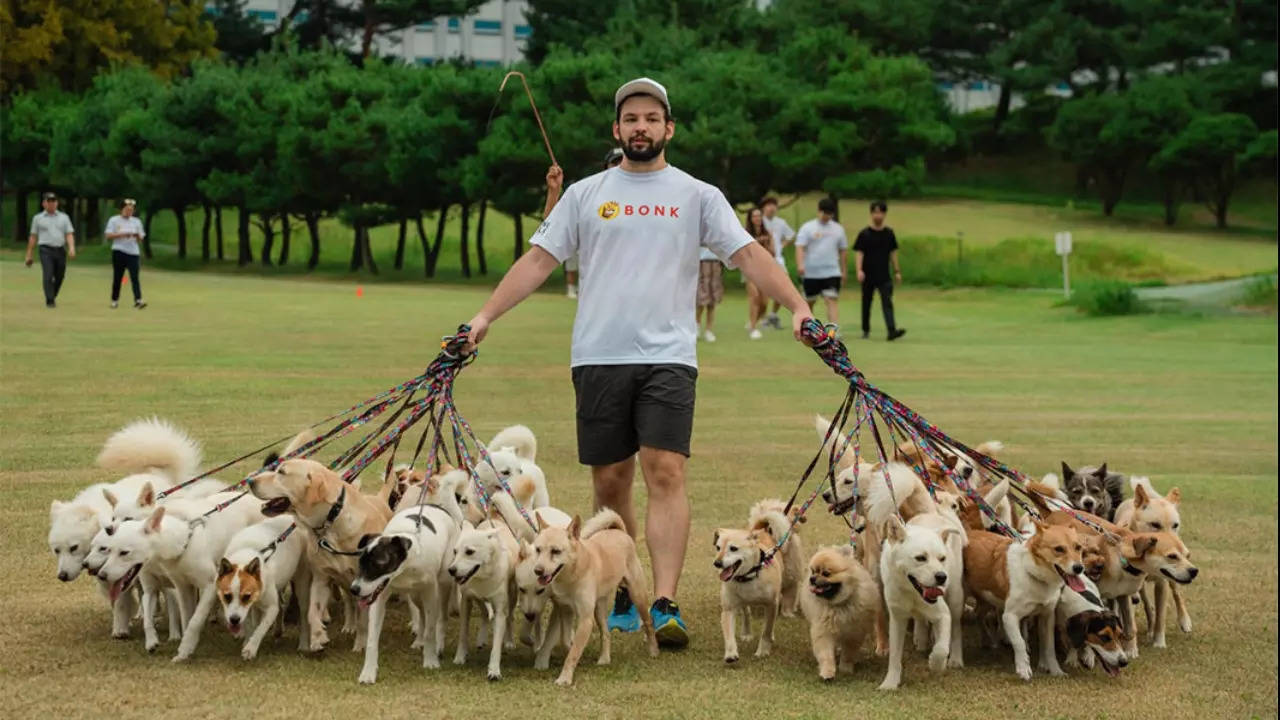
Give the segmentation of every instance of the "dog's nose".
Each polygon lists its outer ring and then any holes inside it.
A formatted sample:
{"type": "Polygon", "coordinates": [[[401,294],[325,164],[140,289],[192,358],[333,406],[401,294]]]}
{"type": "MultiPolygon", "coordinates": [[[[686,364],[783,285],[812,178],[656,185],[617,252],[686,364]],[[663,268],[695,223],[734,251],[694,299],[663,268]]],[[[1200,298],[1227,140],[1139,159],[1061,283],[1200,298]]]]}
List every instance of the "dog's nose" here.
{"type": "Polygon", "coordinates": [[[1072,566],[1073,575],[1074,574],[1078,575],[1082,573],[1084,569],[1082,564],[1077,563],[1072,566]]]}
{"type": "Polygon", "coordinates": [[[541,577],[545,575],[543,566],[535,566],[534,571],[536,576],[541,577]]]}
{"type": "Polygon", "coordinates": [[[1189,574],[1192,579],[1196,578],[1198,574],[1198,568],[1194,567],[1189,569],[1189,574]]]}
{"type": "Polygon", "coordinates": [[[524,615],[529,622],[534,622],[537,618],[537,614],[532,612],[526,612],[524,615]]]}
{"type": "Polygon", "coordinates": [[[1095,503],[1092,499],[1084,499],[1082,502],[1083,509],[1090,512],[1094,509],[1095,503]]]}
{"type": "Polygon", "coordinates": [[[833,501],[832,500],[830,491],[822,491],[822,497],[824,501],[829,503],[833,501]]]}
{"type": "Polygon", "coordinates": [[[360,592],[359,585],[354,582],[349,588],[350,594],[354,596],[359,596],[360,592]]]}
{"type": "Polygon", "coordinates": [[[718,569],[722,568],[723,564],[721,560],[717,559],[717,560],[713,561],[713,566],[718,569]]]}
{"type": "Polygon", "coordinates": [[[452,577],[456,577],[457,573],[457,571],[455,567],[451,566],[448,569],[448,574],[452,577]]]}
{"type": "Polygon", "coordinates": [[[66,582],[70,580],[69,574],[65,571],[59,571],[57,576],[60,581],[66,582]]]}
{"type": "Polygon", "coordinates": [[[233,626],[239,625],[241,618],[235,615],[233,615],[228,618],[229,623],[233,626]]]}
{"type": "Polygon", "coordinates": [[[944,572],[936,572],[935,577],[936,585],[944,585],[947,580],[947,574],[944,572]]]}

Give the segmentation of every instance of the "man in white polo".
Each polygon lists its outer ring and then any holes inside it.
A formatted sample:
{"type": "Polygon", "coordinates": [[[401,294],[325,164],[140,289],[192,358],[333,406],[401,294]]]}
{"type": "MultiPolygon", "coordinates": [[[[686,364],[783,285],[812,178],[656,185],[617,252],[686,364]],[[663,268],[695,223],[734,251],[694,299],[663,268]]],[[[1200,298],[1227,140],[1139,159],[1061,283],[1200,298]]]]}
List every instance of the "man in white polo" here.
{"type": "Polygon", "coordinates": [[[64,280],[67,261],[76,257],[74,231],[70,218],[58,209],[58,196],[52,192],[45,192],[42,198],[43,212],[37,214],[32,220],[25,260],[26,267],[33,265],[33,253],[38,245],[42,272],[42,282],[47,308],[56,308],[56,298],[64,280]]]}
{"type": "MultiPolygon", "coordinates": [[[[688,643],[687,629],[674,600],[688,542],[690,510],[685,485],[685,463],[689,453],[697,372],[695,305],[700,249],[704,247],[743,273],[769,296],[780,299],[793,313],[794,336],[811,312],[771,253],[747,234],[721,191],[667,164],[664,151],[675,130],[666,88],[649,78],[640,78],[624,84],[616,91],[613,135],[625,153],[622,164],[574,183],[531,239],[531,250],[512,267],[471,323],[471,343],[482,341],[492,323],[539,287],[560,262],[577,252],[583,275],[572,340],[571,365],[575,391],[579,461],[591,466],[596,506],[617,510],[634,538],[636,531],[631,489],[638,455],[649,497],[645,536],[653,566],[654,624],[661,645],[680,647],[688,643]]],[[[609,626],[638,630],[638,619],[622,594],[609,626]]]]}

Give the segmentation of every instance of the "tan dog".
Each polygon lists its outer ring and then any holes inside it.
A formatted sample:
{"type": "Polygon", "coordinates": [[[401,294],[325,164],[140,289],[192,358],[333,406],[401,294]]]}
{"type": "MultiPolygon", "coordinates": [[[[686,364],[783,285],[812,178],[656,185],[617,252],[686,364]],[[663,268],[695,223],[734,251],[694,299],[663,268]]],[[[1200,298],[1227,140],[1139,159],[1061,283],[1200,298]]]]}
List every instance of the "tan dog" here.
{"type": "MultiPolygon", "coordinates": [[[[356,557],[336,555],[318,546],[321,539],[340,551],[355,552],[363,535],[380,533],[393,514],[385,497],[379,498],[362,494],[325,465],[310,459],[293,459],[282,462],[272,471],[262,471],[248,480],[249,489],[256,498],[263,500],[262,513],[269,517],[290,513],[297,520],[300,532],[307,533],[307,562],[312,570],[308,619],[312,651],[322,650],[329,640],[323,621],[334,582],[342,588],[350,587],[356,575],[356,557]]],[[[356,635],[355,650],[364,648],[367,624],[363,619],[364,611],[357,611],[358,617],[348,618],[356,635]]]]}
{"type": "MultiPolygon", "coordinates": [[[[597,664],[609,664],[611,647],[607,621],[616,589],[624,580],[642,621],[650,655],[657,657],[658,647],[649,608],[648,587],[633,539],[627,534],[621,518],[612,510],[602,509],[584,525],[576,515],[567,529],[550,526],[539,518],[540,530],[532,545],[536,559],[534,569],[539,585],[550,587],[553,601],[570,611],[577,624],[572,643],[556,684],[564,687],[573,684],[574,672],[589,639],[594,621],[601,629],[601,654],[597,664]]],[[[549,654],[552,643],[544,643],[544,650],[549,654]]]]}
{"type": "MultiPolygon", "coordinates": [[[[783,570],[785,562],[781,552],[775,554],[769,564],[764,562],[775,546],[775,541],[767,526],[748,529],[723,528],[716,531],[714,541],[717,553],[713,566],[720,571],[722,612],[721,621],[724,644],[724,662],[733,663],[739,659],[735,623],[736,618],[740,612],[747,619],[750,608],[764,609],[765,624],[760,636],[755,655],[758,659],[767,657],[772,649],[774,624],[782,602],[783,570]]],[[[745,625],[749,630],[749,619],[745,625]]]]}
{"type": "MultiPolygon", "coordinates": [[[[1116,509],[1115,524],[1140,532],[1169,532],[1180,534],[1181,522],[1179,508],[1181,496],[1179,489],[1175,487],[1163,498],[1155,491],[1147,477],[1131,477],[1130,482],[1133,492],[1133,498],[1125,501],[1116,509]]],[[[1176,610],[1179,628],[1186,634],[1192,631],[1192,621],[1179,585],[1162,578],[1151,578],[1155,587],[1154,614],[1145,586],[1140,593],[1149,631],[1149,639],[1153,646],[1159,648],[1166,647],[1165,632],[1167,606],[1166,595],[1171,594],[1176,610]]]]}
{"type": "Polygon", "coordinates": [[[1001,624],[1014,650],[1015,671],[1021,679],[1030,680],[1032,673],[1021,625],[1024,619],[1036,616],[1039,632],[1040,668],[1054,676],[1063,675],[1054,651],[1055,608],[1065,584],[1079,593],[1085,587],[1081,578],[1084,568],[1081,559],[1082,546],[1075,528],[1059,525],[1049,525],[1036,521],[1035,534],[1024,542],[1016,542],[1010,538],[985,531],[970,530],[964,552],[964,581],[966,592],[977,599],[979,603],[1001,611],[1001,624]]]}
{"type": "Polygon", "coordinates": [[[858,560],[853,547],[831,547],[819,548],[808,564],[807,591],[801,595],[801,607],[809,623],[811,646],[819,667],[819,676],[826,681],[833,680],[838,669],[852,671],[855,656],[872,628],[881,604],[880,592],[874,579],[858,560]]]}

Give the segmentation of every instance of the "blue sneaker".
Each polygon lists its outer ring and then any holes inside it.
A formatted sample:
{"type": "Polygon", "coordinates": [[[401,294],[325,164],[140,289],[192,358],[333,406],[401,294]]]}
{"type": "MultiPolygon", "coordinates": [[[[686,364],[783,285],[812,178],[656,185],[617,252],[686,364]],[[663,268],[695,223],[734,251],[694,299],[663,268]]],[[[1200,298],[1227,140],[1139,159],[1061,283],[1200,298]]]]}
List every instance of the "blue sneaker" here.
{"type": "Polygon", "coordinates": [[[616,591],[614,608],[608,619],[607,625],[609,630],[617,630],[627,633],[640,631],[642,624],[637,610],[632,602],[626,589],[620,586],[616,591]]]}
{"type": "Polygon", "coordinates": [[[682,648],[688,645],[689,638],[686,626],[682,618],[677,604],[668,598],[660,597],[653,604],[651,610],[652,620],[659,645],[671,648],[682,648]]]}

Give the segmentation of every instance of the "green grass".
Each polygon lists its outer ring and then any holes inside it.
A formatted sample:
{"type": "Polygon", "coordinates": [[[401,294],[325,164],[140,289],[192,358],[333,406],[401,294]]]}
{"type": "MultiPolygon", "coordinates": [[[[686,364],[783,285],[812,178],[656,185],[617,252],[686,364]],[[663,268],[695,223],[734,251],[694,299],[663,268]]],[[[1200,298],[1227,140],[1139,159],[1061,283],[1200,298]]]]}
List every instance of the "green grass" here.
{"type": "MultiPolygon", "coordinates": [[[[409,645],[406,616],[395,607],[386,625],[378,686],[357,687],[360,656],[338,646],[316,659],[297,656],[291,628],[247,665],[221,627],[209,627],[193,662],[175,667],[172,643],[148,657],[138,640],[112,641],[104,604],[87,580],[59,584],[45,542],[48,503],[105,477],[91,462],[105,436],[133,418],[156,412],[190,429],[204,444],[209,465],[290,432],[417,373],[437,351],[437,338],[470,316],[485,298],[486,288],[368,285],[358,299],[351,284],[144,271],[150,309],[107,309],[105,267],[74,265],[56,311],[43,308],[37,272],[0,261],[4,425],[0,437],[0,558],[6,571],[0,669],[10,717],[157,716],[365,717],[739,717],[761,718],[890,717],[1263,717],[1276,715],[1277,328],[1272,318],[1160,315],[1091,319],[1055,305],[1055,294],[1030,291],[904,289],[897,297],[901,322],[911,333],[899,343],[853,341],[852,356],[870,379],[962,440],[1003,439],[1008,462],[1037,474],[1071,463],[1107,462],[1121,471],[1149,474],[1158,488],[1182,487],[1184,536],[1203,574],[1186,592],[1196,626],[1190,636],[1171,629],[1168,650],[1149,649],[1116,681],[1095,673],[1023,683],[1013,676],[1009,651],[983,651],[968,627],[966,669],[930,678],[923,658],[909,652],[903,689],[892,695],[876,692],[886,661],[865,655],[854,673],[828,685],[819,682],[802,621],[780,620],[774,657],[762,662],[745,655],[738,668],[723,666],[711,538],[714,527],[742,522],[755,499],[786,494],[816,448],[811,415],[834,411],[844,387],[812,354],[778,332],[752,343],[740,329],[746,308],[734,295],[719,312],[719,343],[700,346],[699,396],[689,477],[694,529],[679,597],[695,636],[691,648],[650,661],[634,635],[617,640],[612,667],[596,668],[593,641],[571,691],[552,687],[553,673],[534,672],[527,648],[507,655],[501,684],[485,683],[482,659],[426,673],[409,645]]],[[[589,474],[575,463],[573,405],[567,362],[573,306],[550,287],[502,319],[457,387],[457,404],[484,437],[514,421],[534,427],[555,505],[581,512],[590,506],[589,474]]],[[[817,511],[804,531],[806,546],[844,542],[844,524],[817,511]]]]}

